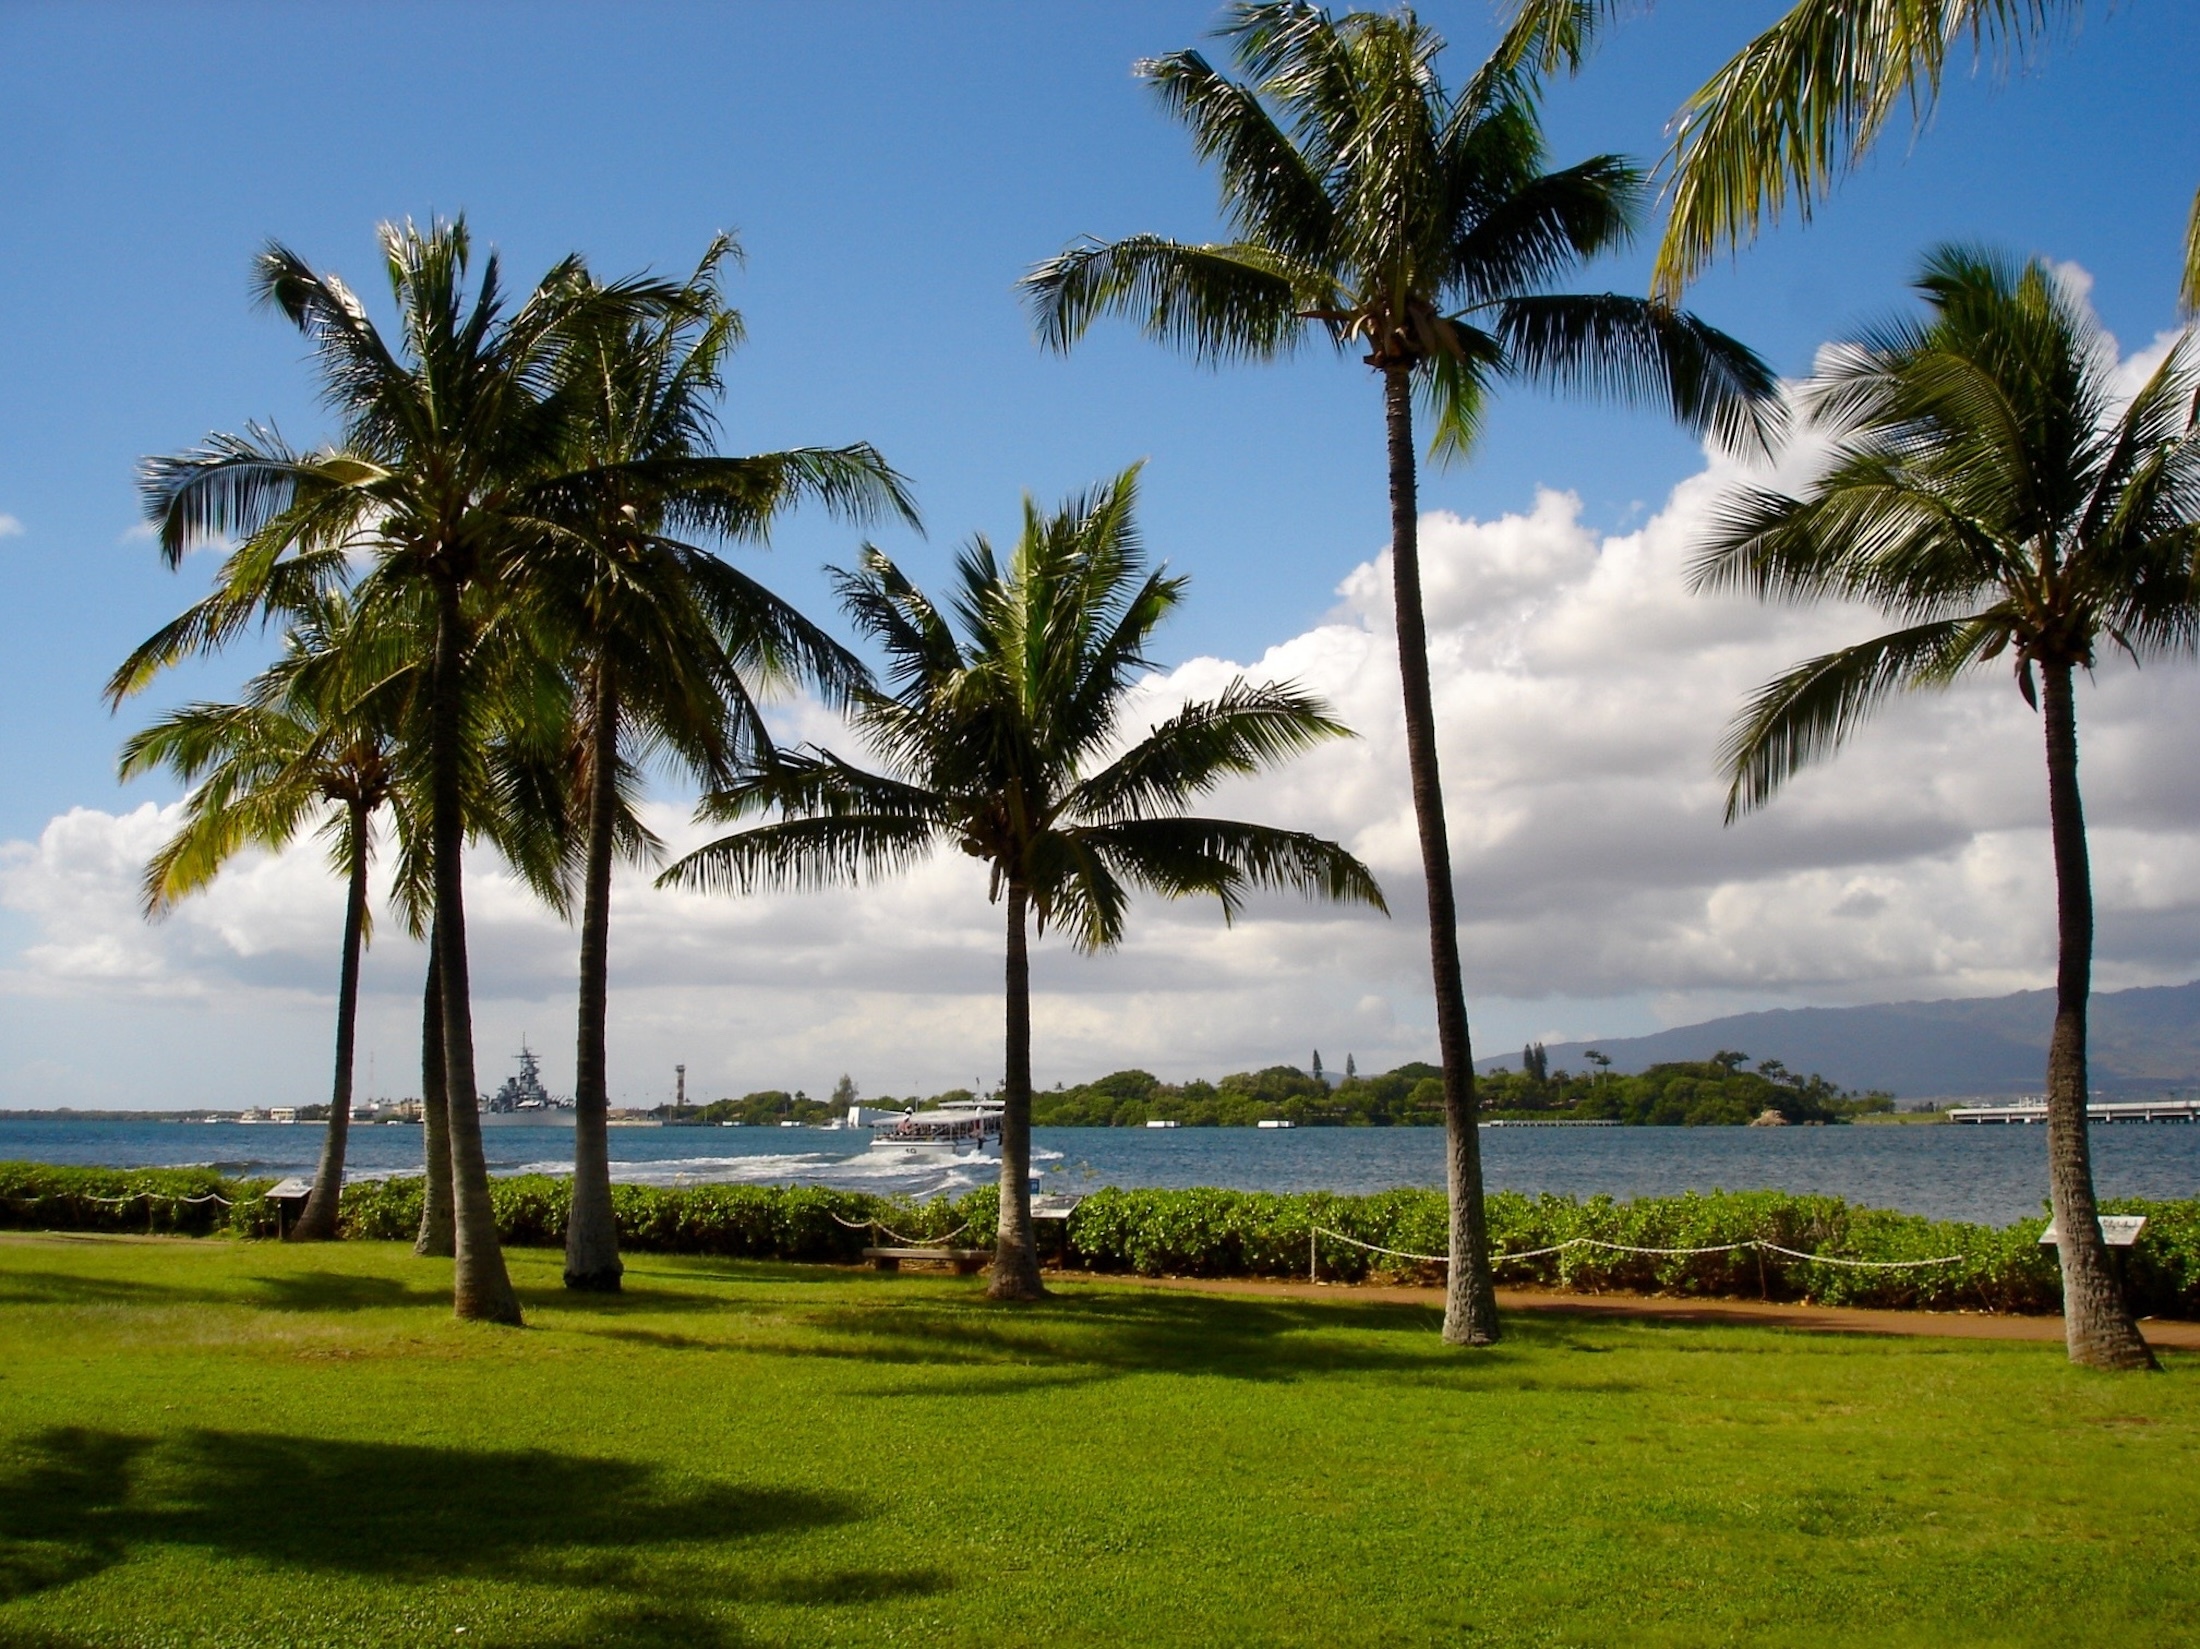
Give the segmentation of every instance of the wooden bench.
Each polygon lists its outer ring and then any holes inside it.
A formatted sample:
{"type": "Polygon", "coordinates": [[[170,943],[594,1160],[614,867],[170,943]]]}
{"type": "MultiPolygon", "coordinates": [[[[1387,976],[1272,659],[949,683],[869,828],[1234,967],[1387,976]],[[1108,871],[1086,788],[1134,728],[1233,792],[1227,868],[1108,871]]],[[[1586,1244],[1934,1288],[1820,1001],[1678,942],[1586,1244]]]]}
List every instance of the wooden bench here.
{"type": "Polygon", "coordinates": [[[957,1274],[968,1275],[979,1271],[995,1257],[993,1251],[988,1249],[933,1247],[866,1247],[861,1253],[881,1272],[897,1271],[903,1262],[931,1262],[951,1265],[957,1274]]]}

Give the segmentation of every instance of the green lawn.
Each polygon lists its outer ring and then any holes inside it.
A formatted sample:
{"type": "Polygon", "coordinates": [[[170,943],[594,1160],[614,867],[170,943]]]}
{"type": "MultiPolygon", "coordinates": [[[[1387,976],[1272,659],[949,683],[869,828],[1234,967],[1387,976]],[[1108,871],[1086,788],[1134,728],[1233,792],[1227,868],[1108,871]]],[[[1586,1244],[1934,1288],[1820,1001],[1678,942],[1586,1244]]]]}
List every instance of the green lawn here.
{"type": "Polygon", "coordinates": [[[554,1252],[512,1254],[531,1322],[524,1332],[456,1325],[446,1310],[447,1268],[388,1246],[9,1237],[0,1243],[0,1644],[661,1645],[902,1643],[2163,1644],[2199,1641],[2200,1358],[2172,1354],[2162,1378],[2074,1372],[2053,1345],[1837,1338],[1738,1328],[1515,1319],[1505,1347],[1476,1355],[1445,1350],[1424,1307],[1220,1297],[1079,1282],[1039,1309],[988,1308],[971,1280],[638,1257],[624,1299],[566,1298],[554,1252]]]}

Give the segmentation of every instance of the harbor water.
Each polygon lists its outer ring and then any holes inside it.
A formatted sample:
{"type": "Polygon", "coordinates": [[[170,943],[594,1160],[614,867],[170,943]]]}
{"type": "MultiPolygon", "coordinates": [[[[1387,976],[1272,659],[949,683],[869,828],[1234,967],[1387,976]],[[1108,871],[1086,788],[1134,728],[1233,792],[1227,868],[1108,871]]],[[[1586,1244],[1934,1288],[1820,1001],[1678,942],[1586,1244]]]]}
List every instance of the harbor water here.
{"type": "MultiPolygon", "coordinates": [[[[1494,1189],[1619,1198],[1716,1189],[1831,1193],[1863,1205],[1998,1224],[2043,1211],[2046,1192],[2045,1128],[1930,1125],[1860,1125],[1818,1128],[1485,1128],[1481,1135],[1487,1183],[1494,1189]]],[[[1045,1190],[1076,1192],[1109,1186],[1355,1192],[1442,1185],[1441,1133],[1432,1129],[1041,1129],[1034,1130],[1035,1160],[1045,1190]]],[[[705,1183],[805,1184],[927,1197],[959,1192],[993,1178],[995,1163],[870,1149],[870,1131],[793,1128],[614,1127],[610,1136],[615,1180],[666,1185],[705,1183]]],[[[112,1166],[210,1165],[237,1175],[311,1175],[317,1162],[322,1126],[0,1118],[0,1159],[112,1166]]],[[[2167,1123],[2096,1125],[2091,1134],[2100,1194],[2172,1199],[2200,1196],[2200,1125],[2167,1123]]],[[[493,1173],[569,1171],[572,1128],[520,1126],[484,1130],[493,1173]]],[[[353,1179],[419,1171],[422,1136],[417,1126],[354,1125],[348,1156],[353,1179]]]]}

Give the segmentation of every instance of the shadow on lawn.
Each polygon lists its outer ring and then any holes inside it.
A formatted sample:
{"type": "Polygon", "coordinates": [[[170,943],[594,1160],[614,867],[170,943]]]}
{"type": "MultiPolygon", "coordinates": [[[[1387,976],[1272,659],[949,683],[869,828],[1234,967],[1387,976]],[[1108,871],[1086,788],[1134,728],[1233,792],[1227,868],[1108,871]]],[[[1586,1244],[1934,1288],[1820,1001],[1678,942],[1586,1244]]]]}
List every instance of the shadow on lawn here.
{"type": "Polygon", "coordinates": [[[319,1270],[241,1278],[226,1288],[85,1275],[77,1272],[10,1270],[0,1274],[0,1305],[122,1305],[152,1308],[181,1305],[224,1305],[240,1308],[312,1313],[415,1307],[449,1302],[449,1285],[423,1285],[396,1278],[346,1272],[319,1270]]]}
{"type": "MultiPolygon", "coordinates": [[[[1399,1381],[1464,1389],[1501,1384],[1510,1391],[1549,1388],[1619,1394],[1637,1389],[1628,1382],[1592,1377],[1526,1377],[1511,1350],[1579,1338],[1578,1326],[1557,1330],[1514,1317],[1507,1322],[1511,1343],[1468,1355],[1440,1344],[1440,1313],[1426,1306],[1385,1302],[1350,1303],[1161,1291],[1068,1289],[1035,1307],[1003,1307],[969,1296],[912,1295],[909,1299],[798,1309],[796,1320],[818,1337],[795,1334],[775,1345],[745,1339],[738,1347],[665,1330],[604,1326],[590,1332],[676,1351],[738,1350],[906,1367],[968,1371],[953,1389],[996,1396],[1054,1390],[1144,1373],[1176,1373],[1270,1382],[1343,1374],[1376,1374],[1399,1381]]],[[[883,1397],[939,1390],[920,1382],[871,1392],[883,1397]]]]}
{"type": "MultiPolygon", "coordinates": [[[[266,1566],[398,1578],[468,1577],[637,1593],[658,1588],[664,1580],[646,1560],[652,1548],[727,1545],[856,1521],[866,1513],[848,1494],[722,1484],[672,1487],[648,1464],[539,1451],[493,1451],[198,1430],[163,1440],[87,1428],[55,1428],[16,1445],[17,1466],[0,1475],[0,1603],[73,1582],[125,1561],[141,1546],[186,1547],[266,1566]]],[[[943,1590],[952,1582],[937,1570],[808,1573],[800,1583],[804,1598],[857,1600],[943,1590]]],[[[699,1586],[704,1595],[726,1601],[780,1599],[784,1583],[719,1574],[699,1586]]],[[[652,1642],[605,1629],[592,1642],[652,1642]]]]}

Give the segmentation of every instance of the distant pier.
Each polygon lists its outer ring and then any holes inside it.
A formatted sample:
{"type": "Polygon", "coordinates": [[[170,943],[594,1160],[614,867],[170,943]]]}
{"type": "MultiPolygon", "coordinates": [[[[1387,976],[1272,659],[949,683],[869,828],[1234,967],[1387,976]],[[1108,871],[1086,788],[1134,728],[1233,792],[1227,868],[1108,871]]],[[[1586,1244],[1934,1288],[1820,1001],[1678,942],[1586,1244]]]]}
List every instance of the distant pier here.
{"type": "Polygon", "coordinates": [[[1488,1128],[1523,1127],[1569,1127],[1573,1128],[1594,1127],[1617,1127],[1622,1124],[1612,1119],[1553,1118],[1545,1119],[1501,1118],[1484,1121],[1480,1126],[1488,1128]]]}
{"type": "MultiPolygon", "coordinates": [[[[2090,1102],[2086,1108],[2089,1122],[2113,1123],[2200,1122],[2200,1099],[2166,1099],[2154,1101],[2120,1102],[2090,1102]]],[[[1971,1124],[2045,1124],[2048,1108],[2042,1099],[2006,1105],[1955,1107],[1945,1113],[1949,1122],[1971,1124]]]]}

